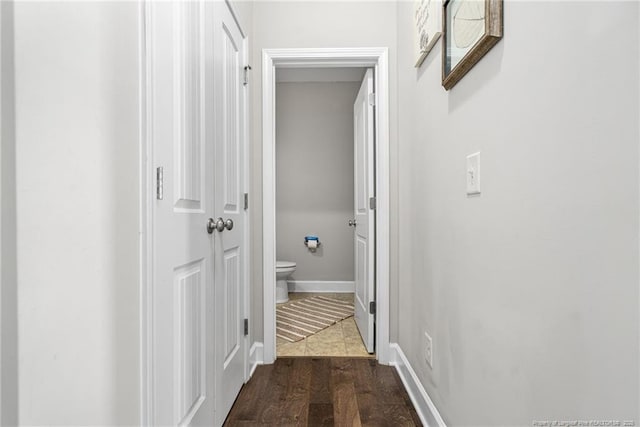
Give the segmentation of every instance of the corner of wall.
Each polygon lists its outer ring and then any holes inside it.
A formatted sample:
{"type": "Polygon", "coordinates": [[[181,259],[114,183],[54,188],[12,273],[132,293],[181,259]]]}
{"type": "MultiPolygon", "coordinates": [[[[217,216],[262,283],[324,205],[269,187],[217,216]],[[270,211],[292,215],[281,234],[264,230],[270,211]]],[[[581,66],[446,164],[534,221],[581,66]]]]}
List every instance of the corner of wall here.
{"type": "Polygon", "coordinates": [[[0,89],[1,96],[0,117],[0,143],[0,159],[1,163],[0,194],[1,215],[0,220],[0,329],[0,425],[18,425],[18,370],[17,301],[16,216],[15,137],[14,50],[13,1],[2,1],[0,5],[0,89]]]}

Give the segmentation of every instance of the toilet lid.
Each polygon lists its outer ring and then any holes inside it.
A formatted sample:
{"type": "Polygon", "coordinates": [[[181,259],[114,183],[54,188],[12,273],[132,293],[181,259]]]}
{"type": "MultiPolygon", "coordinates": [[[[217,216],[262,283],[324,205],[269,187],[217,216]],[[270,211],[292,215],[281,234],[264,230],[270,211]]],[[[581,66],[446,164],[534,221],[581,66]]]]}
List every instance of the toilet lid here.
{"type": "Polygon", "coordinates": [[[276,268],[289,268],[296,267],[296,263],[295,262],[285,261],[277,261],[276,264],[276,268]]]}

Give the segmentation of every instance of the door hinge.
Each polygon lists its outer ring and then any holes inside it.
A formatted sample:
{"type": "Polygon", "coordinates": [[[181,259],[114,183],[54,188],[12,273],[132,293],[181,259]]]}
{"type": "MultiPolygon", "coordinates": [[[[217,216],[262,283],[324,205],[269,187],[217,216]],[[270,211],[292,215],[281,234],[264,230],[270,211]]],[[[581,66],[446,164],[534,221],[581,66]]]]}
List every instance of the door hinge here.
{"type": "Polygon", "coordinates": [[[156,199],[159,200],[163,200],[163,167],[157,167],[156,172],[156,199]]]}
{"type": "Polygon", "coordinates": [[[376,314],[376,303],[375,301],[371,301],[369,305],[369,310],[370,314],[376,314]]]}
{"type": "Polygon", "coordinates": [[[377,206],[377,202],[376,197],[370,197],[369,200],[369,206],[371,210],[377,209],[376,208],[377,206]]]}
{"type": "Polygon", "coordinates": [[[376,98],[375,93],[370,93],[369,96],[369,105],[371,106],[375,106],[376,104],[376,98]]]}
{"type": "Polygon", "coordinates": [[[244,336],[248,336],[249,332],[249,323],[248,319],[244,319],[244,336]]]}
{"type": "Polygon", "coordinates": [[[247,210],[249,206],[249,197],[248,193],[244,193],[244,210],[247,210]]]}
{"type": "Polygon", "coordinates": [[[253,68],[249,65],[246,65],[244,68],[244,79],[243,84],[244,86],[248,85],[248,71],[249,71],[253,68]]]}

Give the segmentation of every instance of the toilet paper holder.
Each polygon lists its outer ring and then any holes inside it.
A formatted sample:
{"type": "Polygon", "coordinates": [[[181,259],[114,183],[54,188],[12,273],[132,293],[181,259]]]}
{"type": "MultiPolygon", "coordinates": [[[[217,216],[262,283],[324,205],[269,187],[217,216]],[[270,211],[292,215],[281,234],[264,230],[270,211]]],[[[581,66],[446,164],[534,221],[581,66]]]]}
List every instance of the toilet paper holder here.
{"type": "Polygon", "coordinates": [[[315,251],[321,244],[318,237],[316,236],[305,236],[304,240],[304,244],[308,247],[310,251],[315,252],[315,251]]]}

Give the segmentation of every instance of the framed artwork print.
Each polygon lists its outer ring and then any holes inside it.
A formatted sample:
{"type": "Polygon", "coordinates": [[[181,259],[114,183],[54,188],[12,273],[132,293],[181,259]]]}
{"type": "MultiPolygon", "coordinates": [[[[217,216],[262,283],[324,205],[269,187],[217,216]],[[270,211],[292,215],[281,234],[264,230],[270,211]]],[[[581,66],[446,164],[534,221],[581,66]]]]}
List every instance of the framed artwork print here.
{"type": "Polygon", "coordinates": [[[451,89],[503,36],[503,0],[445,0],[443,7],[443,29],[444,35],[442,84],[446,90],[451,89]]]}
{"type": "Polygon", "coordinates": [[[422,63],[442,34],[442,0],[415,0],[414,19],[415,26],[414,33],[414,45],[416,49],[416,59],[415,67],[418,68],[422,63]]]}

